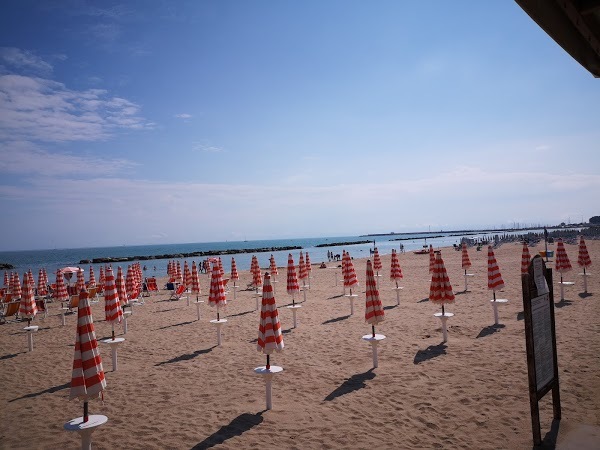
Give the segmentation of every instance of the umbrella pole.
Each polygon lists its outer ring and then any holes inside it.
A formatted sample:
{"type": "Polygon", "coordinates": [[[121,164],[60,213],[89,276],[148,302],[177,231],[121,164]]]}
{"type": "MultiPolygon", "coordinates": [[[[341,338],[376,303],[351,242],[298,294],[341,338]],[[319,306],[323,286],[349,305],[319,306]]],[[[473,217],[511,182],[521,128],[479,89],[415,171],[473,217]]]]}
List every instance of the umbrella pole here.
{"type": "Polygon", "coordinates": [[[295,296],[293,293],[292,298],[292,303],[294,307],[295,305],[295,296]]]}
{"type": "Polygon", "coordinates": [[[111,324],[112,330],[112,340],[115,340],[115,337],[114,324],[111,324]]]}
{"type": "Polygon", "coordinates": [[[268,353],[267,356],[266,369],[269,370],[270,368],[270,356],[268,353]]]}
{"type": "Polygon", "coordinates": [[[372,335],[374,339],[375,337],[375,327],[376,326],[372,325],[372,335]]]}
{"type": "Polygon", "coordinates": [[[493,300],[495,303],[496,299],[495,290],[494,292],[493,290],[493,300]]]}
{"type": "Polygon", "coordinates": [[[220,316],[219,307],[217,304],[217,321],[220,320],[220,316]]]}
{"type": "Polygon", "coordinates": [[[88,408],[88,401],[84,401],[84,403],[83,408],[84,406],[83,413],[83,421],[84,423],[88,422],[88,415],[89,417],[88,408]]]}

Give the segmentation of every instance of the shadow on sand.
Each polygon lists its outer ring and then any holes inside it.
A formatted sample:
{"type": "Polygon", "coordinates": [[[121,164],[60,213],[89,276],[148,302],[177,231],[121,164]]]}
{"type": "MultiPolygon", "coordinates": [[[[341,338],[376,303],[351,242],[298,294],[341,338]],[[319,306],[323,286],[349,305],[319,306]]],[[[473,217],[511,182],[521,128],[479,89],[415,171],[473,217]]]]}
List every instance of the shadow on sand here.
{"type": "Polygon", "coordinates": [[[61,390],[66,389],[70,387],[70,382],[64,384],[56,386],[51,387],[47,389],[34,393],[24,395],[20,397],[10,400],[9,401],[9,402],[13,402],[19,400],[30,398],[32,398],[45,394],[49,394],[54,393],[61,390]]]}
{"type": "Polygon", "coordinates": [[[418,301],[417,303],[421,303],[428,302],[429,300],[428,296],[427,298],[424,298],[418,301]]]}
{"type": "Polygon", "coordinates": [[[351,317],[351,315],[345,315],[347,316],[342,316],[330,319],[323,322],[322,325],[325,325],[338,322],[344,320],[345,320],[351,317]]]}
{"type": "Polygon", "coordinates": [[[561,308],[572,305],[573,302],[569,300],[565,299],[561,299],[558,303],[555,303],[555,307],[557,308],[561,308]]]}
{"type": "Polygon", "coordinates": [[[222,444],[229,439],[240,436],[245,432],[262,423],[264,419],[262,418],[263,411],[256,414],[243,413],[235,418],[228,424],[224,426],[201,442],[192,447],[192,450],[198,450],[207,449],[222,444]]]}
{"type": "Polygon", "coordinates": [[[497,325],[495,324],[483,328],[476,337],[476,338],[480,338],[488,336],[500,331],[503,327],[504,329],[506,325],[500,324],[497,325]]]}
{"type": "Polygon", "coordinates": [[[517,316],[517,320],[520,321],[520,320],[524,320],[524,313],[525,312],[521,311],[519,312],[518,312],[517,316]]]}
{"type": "Polygon", "coordinates": [[[447,346],[443,343],[436,345],[431,345],[424,350],[419,350],[416,354],[413,363],[416,364],[429,360],[442,355],[445,355],[447,346]]]}
{"type": "Polygon", "coordinates": [[[390,310],[398,307],[398,305],[396,304],[392,305],[384,306],[383,309],[385,310],[390,310]]]}
{"type": "Polygon", "coordinates": [[[555,449],[556,447],[559,432],[560,424],[560,420],[553,419],[552,423],[551,428],[542,439],[542,444],[538,446],[533,446],[531,450],[546,450],[555,449]]]}
{"type": "Polygon", "coordinates": [[[26,353],[27,352],[17,352],[19,353],[7,354],[0,357],[0,361],[3,360],[10,359],[18,356],[18,355],[26,353]]]}
{"type": "Polygon", "coordinates": [[[181,326],[191,324],[196,322],[194,321],[186,321],[188,322],[183,322],[175,324],[164,326],[157,329],[156,331],[166,329],[168,328],[181,326]]]}
{"type": "Polygon", "coordinates": [[[344,381],[340,386],[333,391],[326,397],[325,397],[324,401],[331,401],[338,397],[361,389],[366,387],[366,381],[373,379],[376,375],[373,371],[373,369],[370,369],[366,372],[362,373],[353,375],[349,378],[344,381]]]}
{"type": "Polygon", "coordinates": [[[198,350],[192,353],[188,354],[184,354],[169,360],[165,361],[155,364],[155,366],[161,366],[167,364],[174,363],[182,361],[187,361],[197,357],[198,356],[211,352],[211,351],[218,346],[215,346],[205,349],[198,350]]]}
{"type": "Polygon", "coordinates": [[[250,311],[246,311],[234,314],[228,315],[227,314],[227,318],[229,318],[241,316],[255,312],[257,311],[255,310],[248,310],[250,311]]]}
{"type": "Polygon", "coordinates": [[[587,298],[592,296],[594,294],[587,292],[589,293],[579,293],[578,296],[583,299],[587,298]]]}

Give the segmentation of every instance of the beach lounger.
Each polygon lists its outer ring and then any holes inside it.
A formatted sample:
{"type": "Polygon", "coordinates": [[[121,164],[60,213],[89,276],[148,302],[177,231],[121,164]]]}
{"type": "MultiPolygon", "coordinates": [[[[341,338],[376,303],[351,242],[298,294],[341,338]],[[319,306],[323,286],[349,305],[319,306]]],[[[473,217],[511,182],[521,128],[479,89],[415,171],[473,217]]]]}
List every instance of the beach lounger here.
{"type": "Polygon", "coordinates": [[[179,300],[183,297],[188,297],[183,295],[186,290],[186,286],[182,284],[172,293],[169,299],[172,300],[179,300]]]}
{"type": "Polygon", "coordinates": [[[44,318],[46,318],[48,314],[47,302],[45,297],[40,297],[35,300],[38,311],[38,313],[42,313],[44,314],[44,318]]]}
{"type": "Polygon", "coordinates": [[[64,308],[68,308],[69,312],[73,312],[73,309],[77,309],[78,308],[79,300],[79,295],[72,295],[70,298],[69,302],[66,304],[62,304],[61,302],[61,306],[64,308]]]}
{"type": "Polygon", "coordinates": [[[148,278],[146,283],[147,289],[149,293],[150,294],[154,292],[158,292],[159,291],[159,287],[158,289],[156,278],[148,278]]]}
{"type": "Polygon", "coordinates": [[[6,318],[8,317],[15,316],[15,320],[16,318],[19,310],[20,302],[16,301],[15,302],[11,302],[7,304],[3,312],[1,313],[0,318],[0,323],[6,323],[6,318]]]}

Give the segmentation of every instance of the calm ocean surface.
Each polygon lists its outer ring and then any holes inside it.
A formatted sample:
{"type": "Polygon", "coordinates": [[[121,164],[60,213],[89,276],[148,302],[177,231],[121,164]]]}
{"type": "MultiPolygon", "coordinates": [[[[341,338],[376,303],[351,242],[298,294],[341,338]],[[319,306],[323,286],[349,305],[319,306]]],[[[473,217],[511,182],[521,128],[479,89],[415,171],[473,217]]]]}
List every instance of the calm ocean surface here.
{"type": "MultiPolygon", "coordinates": [[[[0,262],[12,264],[20,274],[31,269],[36,277],[40,268],[45,268],[51,278],[57,269],[68,266],[78,266],[80,260],[111,257],[147,256],[217,250],[248,249],[270,247],[301,246],[304,252],[308,252],[312,263],[327,261],[327,252],[342,253],[342,249],[349,251],[352,257],[360,258],[369,256],[369,249],[373,248],[373,243],[318,248],[314,245],[341,242],[353,242],[370,239],[374,239],[381,255],[389,254],[393,248],[399,250],[402,243],[406,252],[421,249],[425,243],[432,244],[434,248],[451,246],[460,242],[461,237],[452,232],[444,233],[440,232],[436,233],[428,233],[400,234],[371,237],[357,236],[289,239],[177,244],[66,249],[40,250],[9,252],[0,252],[0,262]],[[392,240],[402,238],[404,240],[392,240]]],[[[252,252],[222,256],[225,271],[230,272],[231,256],[235,257],[238,270],[249,270],[252,252]]],[[[140,262],[148,267],[145,275],[165,276],[168,259],[155,259],[140,262]]],[[[288,250],[272,252],[279,267],[287,265],[288,250]]],[[[271,252],[256,253],[260,266],[264,268],[268,267],[271,252]]],[[[468,238],[492,238],[493,232],[469,234],[468,238]]],[[[296,264],[298,263],[299,249],[292,252],[296,264]]],[[[100,264],[92,264],[97,277],[100,264]]],[[[198,262],[204,258],[197,258],[186,258],[190,264],[192,259],[198,262]]],[[[125,268],[131,262],[124,262],[120,264],[125,268]]],[[[86,276],[90,266],[85,264],[86,276]]]]}

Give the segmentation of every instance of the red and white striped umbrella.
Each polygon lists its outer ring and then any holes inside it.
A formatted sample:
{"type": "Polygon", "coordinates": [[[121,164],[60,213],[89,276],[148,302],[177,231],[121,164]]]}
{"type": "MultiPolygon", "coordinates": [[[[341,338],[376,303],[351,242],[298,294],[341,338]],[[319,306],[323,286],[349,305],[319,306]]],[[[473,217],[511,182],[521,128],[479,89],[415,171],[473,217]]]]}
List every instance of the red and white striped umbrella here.
{"type": "Polygon", "coordinates": [[[346,270],[344,274],[344,286],[350,288],[350,293],[352,292],[352,288],[359,285],[359,284],[353,263],[351,258],[349,252],[346,252],[346,261],[345,268],[346,270]]]}
{"type": "Polygon", "coordinates": [[[4,278],[3,285],[7,288],[9,288],[10,284],[9,283],[9,278],[8,273],[6,270],[4,273],[4,278]]]}
{"type": "Polygon", "coordinates": [[[83,421],[87,422],[87,402],[98,397],[101,392],[106,388],[106,382],[99,350],[96,338],[91,309],[88,297],[88,293],[84,290],[80,294],[74,355],[71,384],[69,398],[72,399],[77,398],[84,401],[84,414],[83,421]]]}
{"type": "Polygon", "coordinates": [[[137,278],[135,274],[135,270],[133,266],[129,264],[127,271],[127,273],[125,279],[125,287],[126,293],[133,294],[133,293],[136,289],[137,282],[137,278]]]}
{"type": "Polygon", "coordinates": [[[187,260],[184,263],[184,276],[183,283],[186,287],[190,287],[192,283],[191,277],[191,273],[187,260]]]}
{"type": "Polygon", "coordinates": [[[270,268],[269,266],[270,273],[273,277],[274,276],[278,275],[277,265],[275,259],[273,255],[271,253],[270,260],[270,268]]]}
{"type": "Polygon", "coordinates": [[[527,242],[524,241],[523,244],[522,258],[521,265],[521,274],[525,274],[528,273],[531,257],[528,249],[527,242]]]}
{"type": "Polygon", "coordinates": [[[565,248],[562,238],[558,238],[557,243],[555,266],[556,271],[562,274],[572,270],[572,267],[565,248]]]}
{"type": "Polygon", "coordinates": [[[89,272],[89,280],[88,285],[91,289],[92,288],[96,287],[96,282],[93,266],[90,265],[89,272]]]}
{"type": "Polygon", "coordinates": [[[442,258],[441,253],[437,253],[430,287],[429,300],[434,303],[438,303],[443,305],[453,303],[455,299],[455,296],[442,258]]]}
{"type": "Polygon", "coordinates": [[[220,320],[219,313],[219,309],[226,306],[226,296],[224,290],[223,282],[219,268],[218,264],[213,264],[208,301],[210,306],[216,306],[217,310],[217,320],[220,320]]]}
{"type": "Polygon", "coordinates": [[[261,273],[258,261],[256,256],[254,255],[253,254],[251,265],[251,270],[253,277],[252,285],[257,291],[263,284],[263,282],[261,273]]]}
{"type": "Polygon", "coordinates": [[[44,274],[43,269],[40,269],[39,272],[38,277],[37,292],[39,296],[46,296],[48,292],[47,289],[47,284],[44,279],[44,274]]]}
{"type": "Polygon", "coordinates": [[[308,273],[306,269],[306,266],[302,250],[299,256],[298,277],[305,285],[305,281],[308,277],[308,273]]]}
{"type": "Polygon", "coordinates": [[[221,277],[224,277],[225,275],[225,273],[222,262],[221,257],[218,257],[218,265],[221,275],[221,277]]]}
{"type": "Polygon", "coordinates": [[[232,256],[231,265],[231,276],[230,278],[235,281],[239,280],[239,276],[235,259],[232,256]]]}
{"type": "Polygon", "coordinates": [[[175,277],[177,282],[181,283],[183,282],[183,278],[182,274],[180,261],[177,261],[176,264],[175,277]]]}
{"type": "Polygon", "coordinates": [[[466,242],[462,241],[462,265],[461,267],[465,270],[465,274],[467,269],[471,267],[471,263],[468,252],[466,242]]]}
{"type": "Polygon", "coordinates": [[[488,290],[492,290],[495,297],[495,292],[503,289],[505,285],[498,265],[493,251],[492,246],[488,246],[488,290]]]}
{"type": "Polygon", "coordinates": [[[269,369],[270,367],[269,355],[274,351],[280,352],[284,347],[283,337],[277,309],[276,302],[273,291],[270,274],[266,273],[262,296],[261,313],[257,345],[257,350],[262,353],[267,355],[267,363],[266,368],[269,369]]]}
{"type": "Polygon", "coordinates": [[[62,272],[61,273],[59,269],[56,276],[56,291],[54,294],[54,298],[59,302],[64,302],[69,300],[69,295],[67,291],[62,272]]]}
{"type": "Polygon", "coordinates": [[[170,279],[174,278],[173,271],[172,261],[170,260],[169,259],[167,266],[167,275],[169,279],[170,279]]]}
{"type": "Polygon", "coordinates": [[[371,261],[368,259],[366,269],[366,298],[365,321],[373,326],[373,336],[375,335],[374,326],[384,320],[384,310],[379,295],[371,261]]]}
{"type": "Polygon", "coordinates": [[[104,288],[105,284],[105,276],[104,267],[102,266],[100,266],[99,272],[99,276],[98,285],[104,288]]]}
{"type": "Polygon", "coordinates": [[[113,326],[113,337],[114,339],[114,325],[122,322],[123,314],[120,303],[112,267],[107,267],[105,275],[105,287],[104,291],[105,307],[105,320],[113,326]]]}
{"type": "Polygon", "coordinates": [[[346,272],[346,252],[347,251],[343,250],[342,257],[342,276],[345,280],[346,272]]]}
{"type": "Polygon", "coordinates": [[[436,258],[432,245],[430,243],[429,254],[429,259],[430,257],[429,266],[429,273],[434,273],[434,269],[436,258]]]}
{"type": "Polygon", "coordinates": [[[374,248],[373,263],[373,270],[378,273],[383,267],[381,259],[377,247],[374,248]]]}
{"type": "Polygon", "coordinates": [[[47,273],[45,268],[42,268],[42,272],[45,285],[47,286],[49,283],[49,281],[47,273]]]}
{"type": "Polygon", "coordinates": [[[198,302],[198,297],[201,292],[200,285],[199,275],[195,261],[192,262],[191,277],[191,292],[192,294],[196,294],[196,299],[198,302]]]}
{"type": "Polygon", "coordinates": [[[27,319],[29,324],[32,318],[36,315],[37,311],[37,307],[33,291],[33,287],[30,283],[29,275],[26,272],[23,277],[23,282],[22,293],[19,308],[19,315],[27,319]]]}
{"type": "Polygon", "coordinates": [[[395,281],[397,288],[398,286],[398,281],[403,279],[403,274],[400,265],[398,255],[395,249],[392,249],[391,259],[390,280],[395,281]]]}
{"type": "Polygon", "coordinates": [[[584,268],[584,274],[586,268],[592,265],[592,262],[589,255],[583,236],[581,235],[578,250],[578,265],[584,268]]]}
{"type": "Polygon", "coordinates": [[[121,307],[128,304],[129,302],[128,298],[127,293],[126,285],[121,266],[118,267],[116,282],[116,287],[119,300],[121,307]]]}
{"type": "Polygon", "coordinates": [[[85,289],[85,282],[83,269],[80,269],[77,273],[76,288],[78,293],[79,292],[85,289]]]}
{"type": "Polygon", "coordinates": [[[296,272],[296,268],[294,264],[293,257],[291,253],[288,254],[287,275],[287,293],[293,297],[294,300],[296,294],[299,293],[299,285],[296,272]]]}
{"type": "Polygon", "coordinates": [[[312,268],[309,255],[308,252],[305,252],[305,258],[306,270],[308,274],[309,279],[312,271],[312,268]]]}
{"type": "Polygon", "coordinates": [[[29,269],[27,273],[27,277],[28,277],[29,284],[33,291],[33,287],[35,286],[34,278],[31,269],[29,269]]]}
{"type": "MultiPolygon", "coordinates": [[[[14,273],[12,278],[11,287],[12,296],[14,300],[21,298],[22,292],[20,280],[18,273],[14,273]]],[[[26,278],[27,276],[25,273],[24,277],[26,278]]]]}

